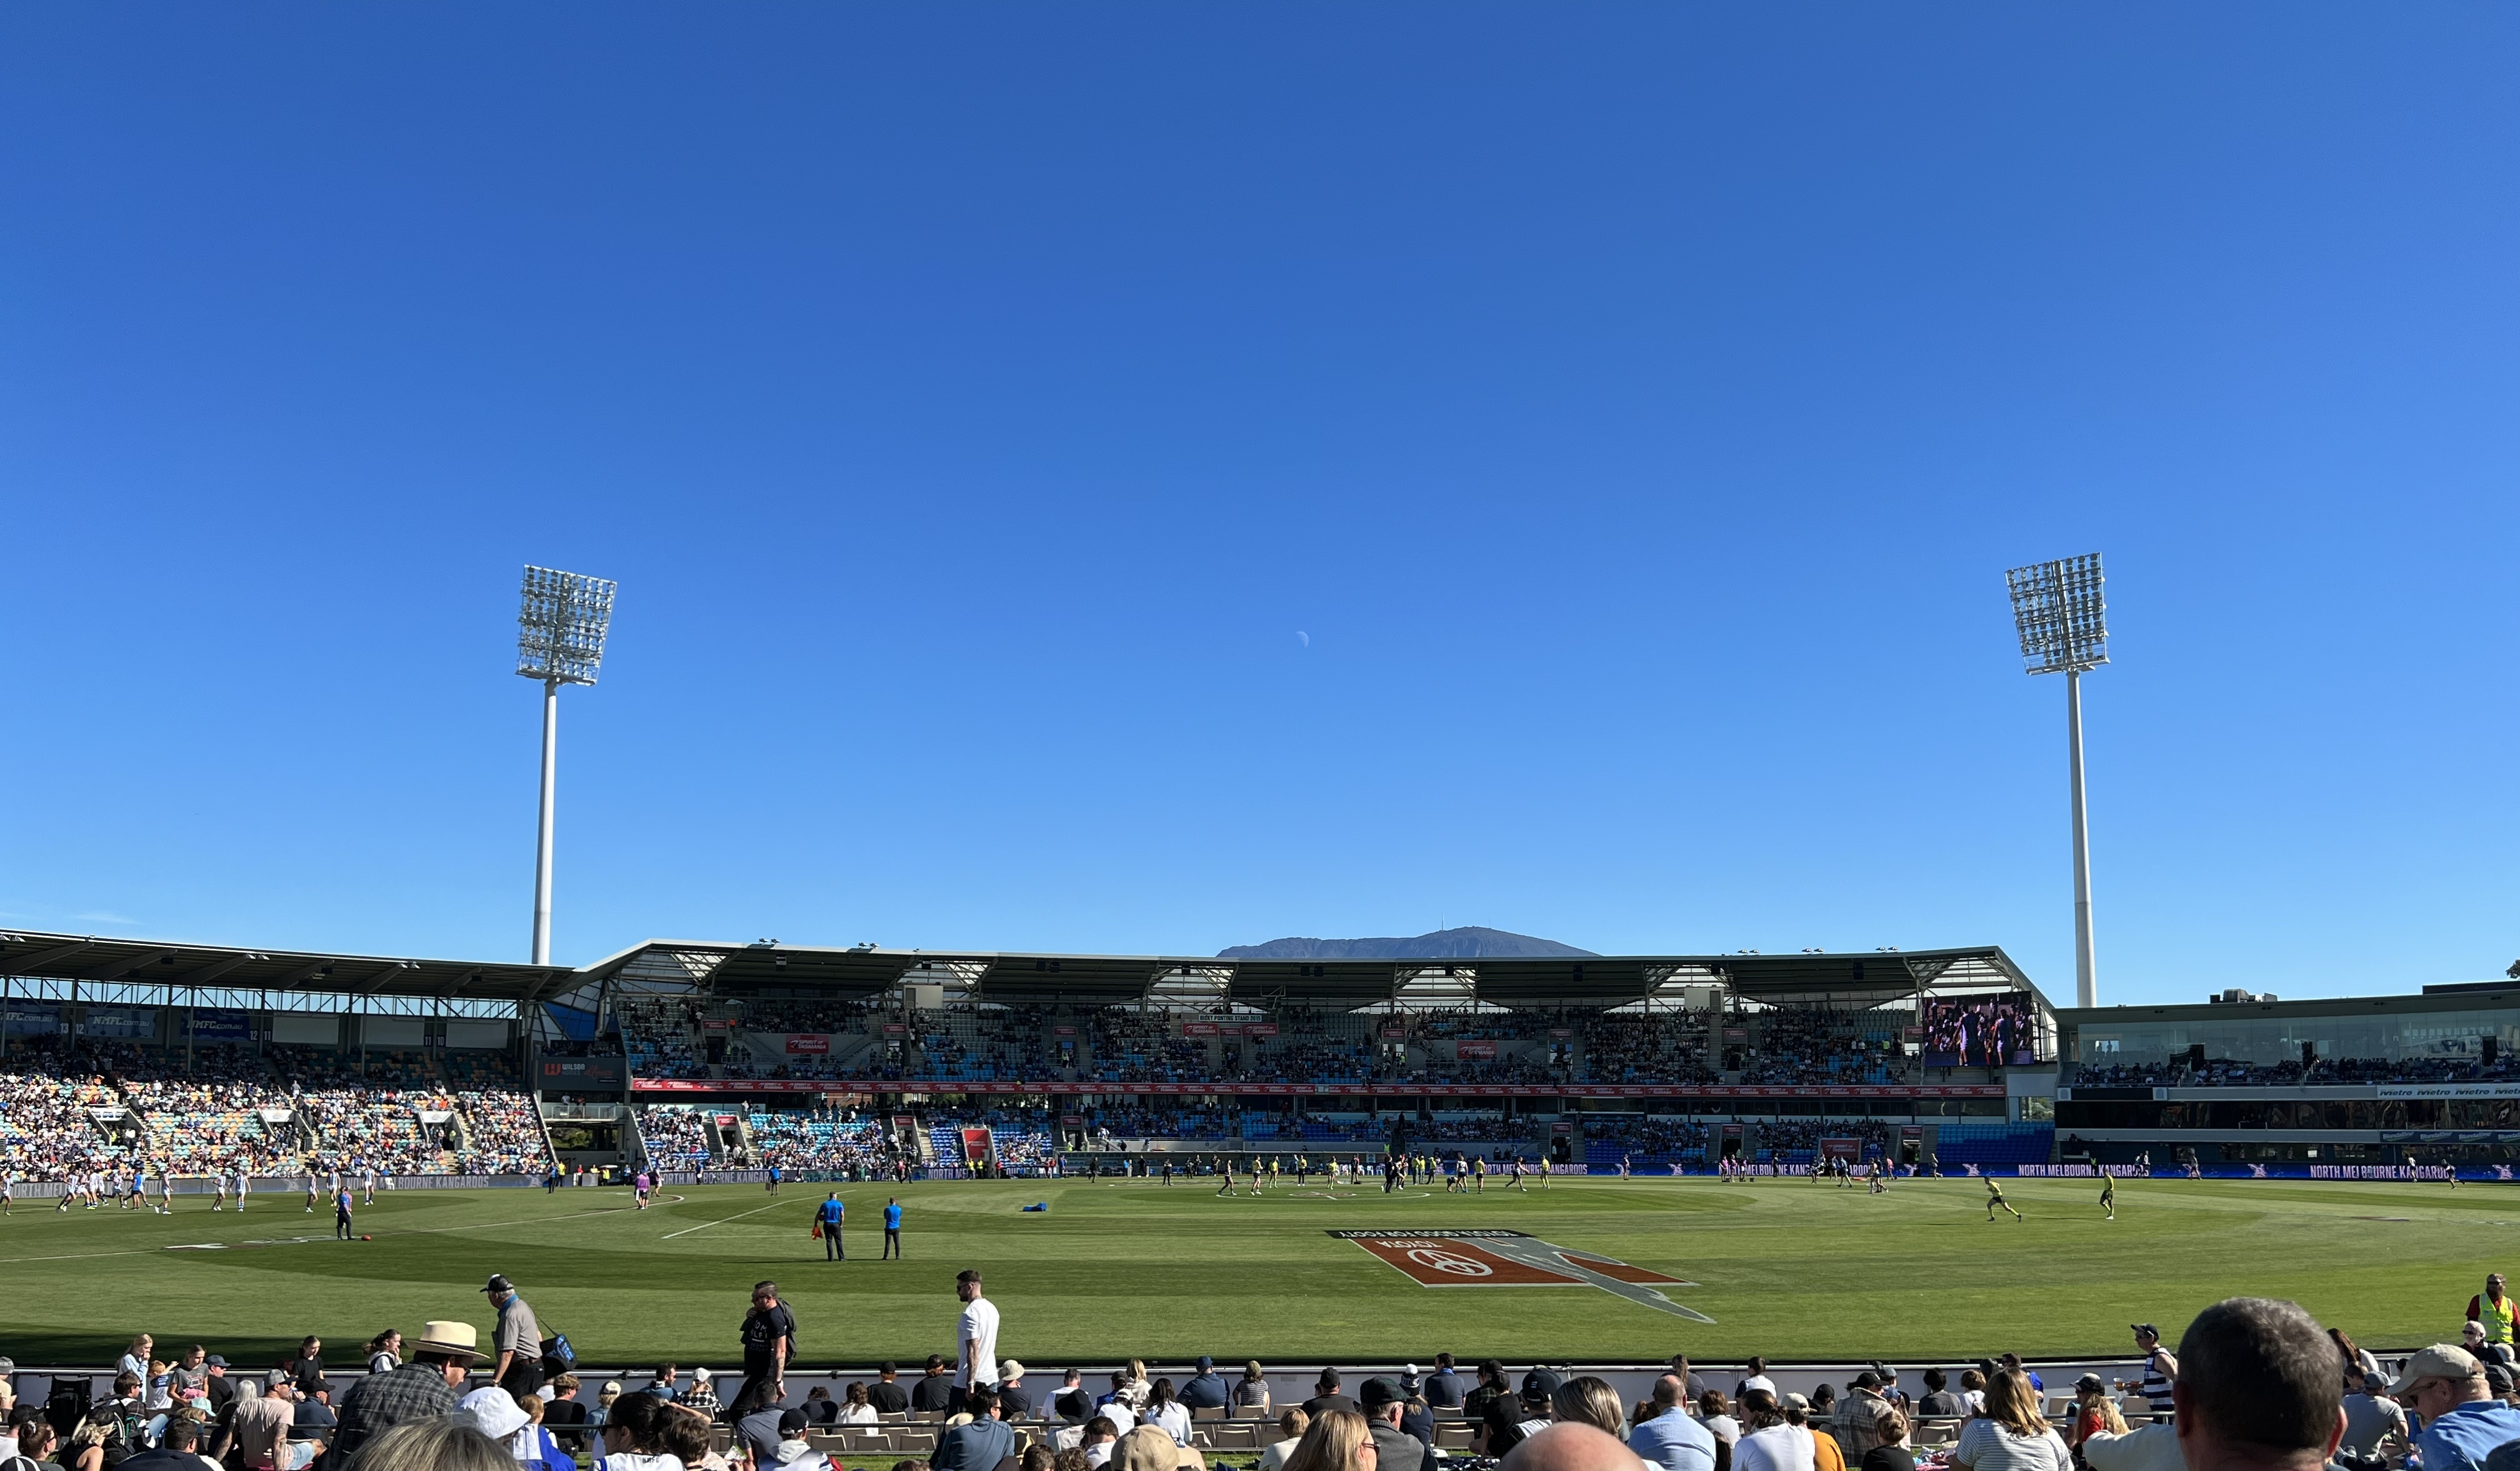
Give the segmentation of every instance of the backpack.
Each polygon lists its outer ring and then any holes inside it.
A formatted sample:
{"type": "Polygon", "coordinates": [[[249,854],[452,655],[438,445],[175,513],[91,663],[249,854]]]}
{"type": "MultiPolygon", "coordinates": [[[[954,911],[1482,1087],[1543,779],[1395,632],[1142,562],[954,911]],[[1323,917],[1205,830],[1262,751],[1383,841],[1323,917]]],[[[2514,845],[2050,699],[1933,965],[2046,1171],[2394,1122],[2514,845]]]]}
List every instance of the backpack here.
{"type": "Polygon", "coordinates": [[[47,1402],[44,1415],[62,1442],[67,1443],[68,1438],[87,1417],[92,1402],[88,1388],[83,1381],[57,1381],[47,1402]]]}
{"type": "Polygon", "coordinates": [[[114,1400],[97,1407],[95,1414],[107,1431],[103,1448],[107,1464],[114,1464],[146,1448],[146,1414],[139,1400],[114,1400]]]}

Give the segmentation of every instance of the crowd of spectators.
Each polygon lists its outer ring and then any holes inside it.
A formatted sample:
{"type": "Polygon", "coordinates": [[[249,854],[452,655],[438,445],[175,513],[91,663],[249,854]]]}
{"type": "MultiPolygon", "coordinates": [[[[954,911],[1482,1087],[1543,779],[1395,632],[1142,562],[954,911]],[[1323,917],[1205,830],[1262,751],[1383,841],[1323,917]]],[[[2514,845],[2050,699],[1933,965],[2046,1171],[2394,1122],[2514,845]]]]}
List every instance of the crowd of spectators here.
{"type": "MultiPolygon", "coordinates": [[[[426,1054],[382,1050],[367,1055],[278,1044],[259,1052],[234,1044],[204,1044],[192,1049],[43,1039],[16,1048],[0,1077],[0,1168],[20,1179],[45,1180],[137,1163],[153,1172],[191,1177],[243,1172],[270,1177],[314,1171],[370,1169],[388,1173],[542,1172],[551,1160],[538,1112],[527,1093],[512,1085],[449,1090],[435,1080],[426,1054]],[[424,1123],[423,1113],[443,1115],[444,1123],[424,1123]]],[[[475,1078],[515,1078],[511,1065],[473,1070],[475,1078]]]]}
{"type": "Polygon", "coordinates": [[[701,1112],[686,1106],[651,1106],[638,1113],[637,1120],[646,1158],[653,1168],[668,1170],[696,1170],[707,1166],[715,1152],[709,1141],[710,1126],[701,1112]]]}
{"type": "Polygon", "coordinates": [[[889,1361],[875,1375],[815,1372],[793,1356],[798,1328],[773,1282],[758,1283],[742,1333],[751,1362],[743,1384],[665,1363],[638,1385],[594,1381],[530,1354],[541,1329],[505,1275],[489,1278],[501,1349],[515,1321],[526,1357],[487,1354],[470,1321],[429,1321],[409,1338],[387,1330],[366,1346],[368,1373],[344,1385],[312,1336],[264,1374],[237,1372],[199,1344],[162,1358],[149,1335],[135,1336],[105,1400],[14,1404],[14,1364],[0,1366],[0,1464],[71,1471],[300,1467],[319,1449],[327,1471],[577,1471],[581,1453],[600,1471],[828,1471],[822,1430],[878,1426],[894,1450],[914,1436],[927,1456],[892,1471],[994,1471],[1012,1458],[1021,1471],[1192,1471],[1219,1420],[1275,1421],[1282,1437],[1258,1449],[1263,1471],[1421,1471],[1459,1445],[1512,1471],[2507,1471],[2520,1462],[2520,1385],[2514,1385],[2514,1310],[2498,1275],[2470,1304],[2463,1342],[2430,1345],[2390,1365],[2288,1301],[2231,1297],[2198,1311],[2173,1349],[2141,1323],[2118,1378],[2091,1372],[2052,1386],[2015,1353],[1908,1373],[1878,1360],[1846,1377],[1788,1392],[1761,1357],[1721,1369],[1677,1356],[1640,1398],[1628,1399],[1603,1378],[1534,1363],[1517,1376],[1499,1358],[1463,1365],[1452,1354],[1353,1383],[1326,1368],[1305,1398],[1279,1402],[1259,1361],[1220,1372],[1210,1356],[1173,1374],[1135,1359],[1092,1385],[1075,1369],[1041,1375],[998,1352],[1003,1312],[968,1270],[957,1281],[964,1364],[933,1356],[906,1380],[889,1361]]]}
{"type": "Polygon", "coordinates": [[[2198,1065],[2185,1057],[2139,1063],[2080,1063],[2066,1081],[2071,1085],[2089,1087],[2159,1086],[2194,1087],[2507,1081],[2520,1077],[2520,1065],[2506,1055],[2491,1063],[2464,1057],[2398,1059],[2374,1058],[2318,1058],[2308,1064],[2295,1060],[2267,1064],[2210,1057],[2198,1065]]]}

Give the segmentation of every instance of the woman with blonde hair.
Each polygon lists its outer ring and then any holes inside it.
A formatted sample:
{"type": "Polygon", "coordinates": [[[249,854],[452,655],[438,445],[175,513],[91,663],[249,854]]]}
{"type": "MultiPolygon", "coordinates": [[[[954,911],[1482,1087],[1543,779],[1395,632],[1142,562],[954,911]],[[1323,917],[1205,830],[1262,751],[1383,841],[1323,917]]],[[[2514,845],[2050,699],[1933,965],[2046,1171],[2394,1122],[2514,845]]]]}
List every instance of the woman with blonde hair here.
{"type": "Polygon", "coordinates": [[[1148,1377],[1144,1359],[1132,1358],[1127,1365],[1126,1380],[1115,1388],[1115,1392],[1134,1414],[1141,1416],[1153,1387],[1148,1377]]]}
{"type": "Polygon", "coordinates": [[[111,1433],[109,1419],[91,1417],[83,1421],[75,1428],[65,1447],[64,1471],[104,1471],[106,1464],[106,1446],[111,1433]]]}
{"type": "Polygon", "coordinates": [[[1988,1382],[1984,1414],[1967,1423],[1952,1455],[1953,1464],[1968,1471],[2072,1471],[2073,1453],[2041,1414],[2039,1398],[2023,1371],[2007,1368],[1997,1371],[1988,1382]]]}
{"type": "Polygon", "coordinates": [[[1369,1424],[1361,1414],[1332,1408],[1316,1416],[1293,1451],[1285,1458],[1284,1471],[1375,1471],[1377,1450],[1371,1437],[1369,1424]]]}
{"type": "Polygon", "coordinates": [[[1618,1394],[1607,1382],[1594,1376],[1584,1375],[1565,1380],[1551,1395],[1552,1417],[1557,1421],[1589,1424],[1615,1437],[1621,1436],[1623,1419],[1618,1394]]]}
{"type": "Polygon", "coordinates": [[[1246,1361],[1242,1378],[1234,1385],[1232,1392],[1233,1413],[1238,1418],[1267,1418],[1273,1406],[1269,1386],[1260,1362],[1255,1359],[1246,1361]]]}
{"type": "Polygon", "coordinates": [[[2129,1433],[2128,1426],[2098,1375],[2087,1373],[2081,1376],[2075,1387],[2075,1407],[2068,1434],[2068,1445],[2079,1453],[2083,1444],[2092,1436],[2100,1434],[2121,1435],[2129,1433]]]}

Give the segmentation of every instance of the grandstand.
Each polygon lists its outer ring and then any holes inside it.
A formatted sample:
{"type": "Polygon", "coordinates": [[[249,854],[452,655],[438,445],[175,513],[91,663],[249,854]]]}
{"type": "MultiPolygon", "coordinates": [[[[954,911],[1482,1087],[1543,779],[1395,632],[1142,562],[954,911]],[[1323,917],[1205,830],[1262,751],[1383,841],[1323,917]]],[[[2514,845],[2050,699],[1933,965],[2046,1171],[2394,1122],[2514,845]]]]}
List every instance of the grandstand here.
{"type": "Polygon", "coordinates": [[[81,937],[0,935],[0,1168],[39,1187],[83,1172],[140,1165],[196,1183],[238,1172],[275,1181],[337,1169],[413,1176],[531,1176],[554,1168],[547,1132],[522,1070],[535,1036],[523,1019],[537,998],[567,988],[567,970],[191,946],[81,937]]]}
{"type": "Polygon", "coordinates": [[[2080,1163],[2302,1174],[2328,1166],[2448,1165],[2496,1173],[2520,1160],[2520,988],[2437,988],[2421,996],[2293,1003],[2236,995],[2196,1006],[2054,1010],[1999,948],[1833,955],[1290,961],[927,952],[651,942],[580,970],[234,950],[56,936],[0,936],[7,1026],[0,1053],[0,1166],[30,1181],[139,1159],[184,1173],[376,1168],[406,1175],[536,1177],[554,1168],[764,1169],[835,1179],[1098,1169],[1167,1152],[1199,1169],[1228,1156],[1382,1153],[1543,1159],[1563,1171],[1708,1172],[1727,1159],[1789,1171],[1840,1154],[1946,1172],[2080,1163]],[[567,1117],[570,1148],[555,1153],[547,1116],[567,1117]],[[988,1145],[967,1156],[964,1128],[988,1129],[988,1145]]]}

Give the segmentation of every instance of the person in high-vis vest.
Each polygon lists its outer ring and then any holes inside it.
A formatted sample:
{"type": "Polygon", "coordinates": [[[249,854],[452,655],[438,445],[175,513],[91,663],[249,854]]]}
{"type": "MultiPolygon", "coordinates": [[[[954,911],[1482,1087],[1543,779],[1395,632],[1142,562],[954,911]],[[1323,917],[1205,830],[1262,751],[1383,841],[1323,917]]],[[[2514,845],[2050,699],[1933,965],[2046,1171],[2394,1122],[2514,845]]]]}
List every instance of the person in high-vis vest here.
{"type": "Polygon", "coordinates": [[[2520,1335],[2515,1335],[2515,1314],[2520,1314],[2520,1305],[2506,1293],[2504,1277],[2499,1273],[2489,1274],[2484,1293],[2472,1298],[2467,1310],[2467,1319],[2483,1326],[2487,1344],[2520,1344],[2520,1335]]]}

